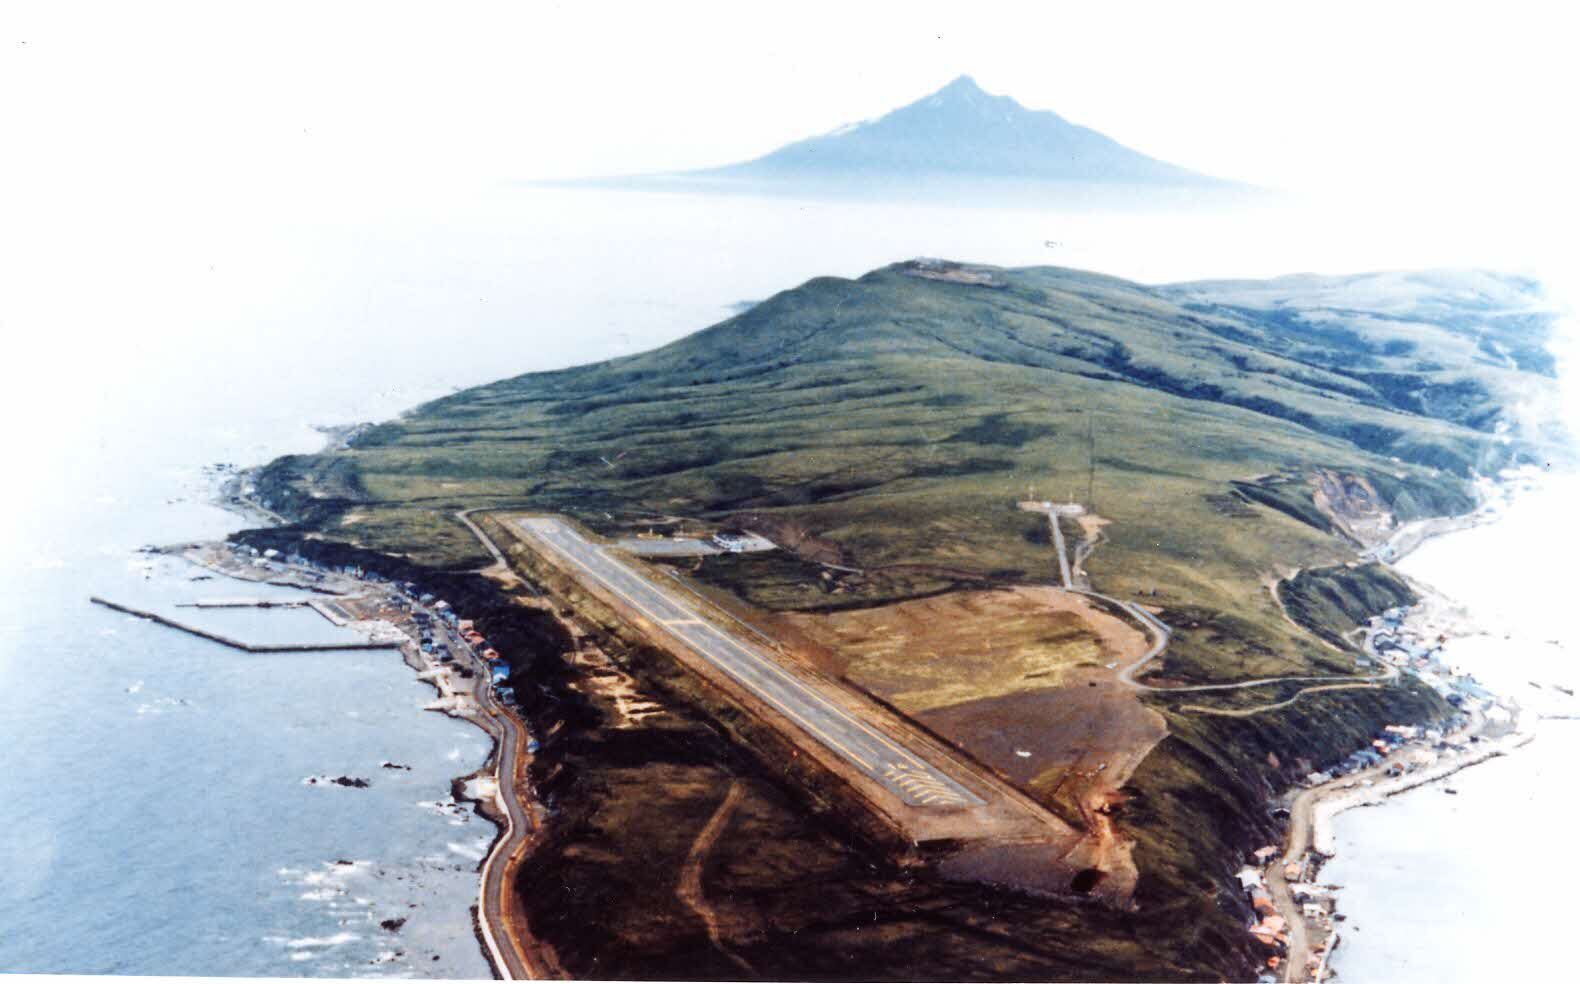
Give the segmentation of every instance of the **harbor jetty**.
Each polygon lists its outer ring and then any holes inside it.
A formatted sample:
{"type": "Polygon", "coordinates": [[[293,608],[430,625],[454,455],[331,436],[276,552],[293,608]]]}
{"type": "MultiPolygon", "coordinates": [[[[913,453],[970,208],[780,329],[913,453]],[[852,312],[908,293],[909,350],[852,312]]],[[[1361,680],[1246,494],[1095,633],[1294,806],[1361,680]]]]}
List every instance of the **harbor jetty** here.
{"type": "Polygon", "coordinates": [[[242,651],[253,653],[267,653],[399,649],[399,641],[365,641],[341,643],[299,643],[259,644],[249,643],[178,621],[158,613],[135,608],[96,596],[89,596],[91,602],[113,610],[144,619],[242,651]]]}
{"type": "Polygon", "coordinates": [[[207,608],[296,608],[305,607],[309,604],[307,601],[242,598],[217,598],[215,599],[201,599],[191,602],[177,603],[175,607],[207,608]]]}

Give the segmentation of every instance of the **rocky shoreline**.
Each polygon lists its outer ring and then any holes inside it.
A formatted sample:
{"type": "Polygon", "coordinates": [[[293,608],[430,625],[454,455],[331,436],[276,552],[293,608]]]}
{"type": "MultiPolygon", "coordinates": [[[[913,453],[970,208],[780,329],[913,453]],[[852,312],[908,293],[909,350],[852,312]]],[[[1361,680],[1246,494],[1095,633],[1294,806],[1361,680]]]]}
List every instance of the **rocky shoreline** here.
{"type": "MultiPolygon", "coordinates": [[[[1377,554],[1391,561],[1416,547],[1427,538],[1486,522],[1496,516],[1503,487],[1487,483],[1480,490],[1483,494],[1480,505],[1473,512],[1454,517],[1405,524],[1393,530],[1386,545],[1392,548],[1385,556],[1379,549],[1377,554]]],[[[238,512],[250,521],[263,518],[272,526],[293,526],[285,518],[269,509],[255,498],[260,493],[255,473],[241,472],[232,474],[223,492],[223,504],[238,512]]],[[[1351,808],[1365,798],[1350,788],[1363,781],[1358,775],[1334,782],[1334,787],[1327,792],[1330,807],[1325,807],[1322,816],[1322,829],[1331,829],[1331,817],[1342,808],[1351,808]],[[1355,796],[1355,801],[1341,807],[1345,791],[1355,796]]],[[[1315,861],[1301,876],[1309,883],[1315,876],[1321,860],[1309,841],[1299,854],[1315,861]]],[[[1326,971],[1326,959],[1338,934],[1331,933],[1324,939],[1320,954],[1314,954],[1318,973],[1326,971]]],[[[1283,907],[1284,919],[1289,923],[1305,917],[1304,910],[1296,907],[1292,901],[1283,907]]],[[[485,804],[490,800],[486,795],[469,797],[480,814],[487,816],[485,804]]],[[[277,531],[282,536],[298,542],[301,535],[299,530],[292,528],[277,531]]],[[[1410,774],[1410,786],[1432,780],[1425,771],[1418,775],[1410,774]]],[[[1286,972],[1310,969],[1302,958],[1300,968],[1291,960],[1284,965],[1286,972]]],[[[422,676],[422,664],[406,652],[407,663],[422,676]]],[[[1291,799],[1304,793],[1297,787],[1283,794],[1291,799]]],[[[456,780],[464,791],[467,779],[476,779],[475,775],[456,780]]],[[[1408,786],[1401,785],[1385,795],[1390,795],[1408,786]]],[[[1282,866],[1285,862],[1280,860],[1268,868],[1282,866]]],[[[1332,913],[1330,892],[1328,913],[1332,913]]],[[[1371,787],[1358,787],[1366,790],[1370,795],[1371,787]]],[[[441,707],[431,707],[436,710],[445,710],[441,707]]],[[[391,563],[402,563],[392,558],[391,563]]],[[[1286,979],[1301,979],[1291,976],[1286,979]]]]}
{"type": "MultiPolygon", "coordinates": [[[[473,813],[495,826],[495,833],[484,852],[484,859],[490,856],[507,829],[496,799],[501,738],[488,726],[476,708],[462,709],[450,689],[440,684],[437,668],[408,636],[399,648],[402,660],[421,681],[433,688],[436,698],[422,709],[472,724],[487,736],[490,750],[483,766],[465,775],[451,777],[450,796],[453,804],[469,804],[473,813]]],[[[207,470],[216,483],[212,502],[249,523],[275,529],[292,525],[287,518],[258,500],[257,469],[239,469],[223,463],[207,470]]],[[[238,577],[237,568],[246,561],[234,544],[207,545],[238,561],[234,566],[196,555],[203,547],[187,545],[183,553],[189,561],[223,576],[238,577]]],[[[475,901],[469,908],[474,937],[483,956],[499,977],[498,961],[491,952],[479,905],[475,901]]],[[[367,788],[370,781],[364,778],[319,776],[303,779],[304,784],[367,788]]],[[[342,446],[368,426],[357,425],[347,428],[320,428],[329,438],[331,447],[342,446]]],[[[335,576],[369,588],[377,586],[351,573],[335,576]]],[[[295,587],[321,592],[327,590],[315,584],[291,584],[295,587]]],[[[384,769],[407,769],[411,767],[385,761],[384,769]]],[[[484,863],[478,865],[480,891],[483,880],[484,863]]]]}

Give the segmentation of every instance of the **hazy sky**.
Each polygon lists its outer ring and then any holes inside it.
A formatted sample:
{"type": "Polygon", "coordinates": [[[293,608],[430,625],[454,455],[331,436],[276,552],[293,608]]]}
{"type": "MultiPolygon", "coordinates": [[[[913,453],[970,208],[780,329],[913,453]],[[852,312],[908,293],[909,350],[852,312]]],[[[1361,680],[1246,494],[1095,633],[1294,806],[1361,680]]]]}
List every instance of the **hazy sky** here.
{"type": "MultiPolygon", "coordinates": [[[[934,248],[1002,262],[1064,262],[1150,279],[1448,264],[1535,270],[1569,298],[1580,298],[1575,255],[1575,34],[1562,4],[1244,3],[541,3],[74,3],[69,0],[0,1],[0,337],[6,344],[0,418],[22,422],[46,406],[52,430],[16,425],[6,435],[42,456],[75,453],[64,432],[103,442],[101,425],[135,402],[176,406],[174,380],[227,379],[232,368],[356,381],[367,357],[427,366],[426,331],[500,346],[521,335],[520,356],[476,365],[447,382],[467,383],[544,364],[650,344],[701,326],[725,304],[829,271],[847,274],[934,248]],[[1030,107],[1052,109],[1151,155],[1207,173],[1345,200],[1235,228],[1215,225],[977,214],[968,230],[920,213],[729,203],[681,223],[712,256],[691,255],[608,200],[569,220],[597,249],[581,262],[502,180],[666,170],[731,162],[911,102],[964,73],[1030,107]],[[346,347],[379,331],[406,347],[372,354],[346,347]],[[627,256],[619,291],[606,290],[612,256],[627,256]],[[749,281],[755,294],[713,295],[749,281]]],[[[394,412],[396,397],[346,413],[394,412]]]]}
{"type": "MultiPolygon", "coordinates": [[[[106,3],[6,0],[0,27],[0,271],[19,290],[0,290],[0,332],[42,338],[116,322],[133,307],[145,318],[206,291],[219,311],[242,303],[212,278],[183,282],[222,259],[270,269],[233,244],[286,256],[310,253],[327,225],[351,238],[406,209],[442,226],[457,190],[523,178],[644,172],[725,163],[910,102],[966,72],[987,89],[1098,129],[1144,152],[1196,170],[1274,187],[1349,197],[1329,236],[1363,247],[1381,212],[1428,244],[1448,236],[1471,245],[1448,261],[1573,271],[1574,179],[1580,172],[1572,98],[1580,90],[1572,30],[1562,5],[1109,3],[429,3],[106,3]],[[111,308],[117,291],[137,300],[111,308]]],[[[366,280],[365,295],[385,295],[391,286],[352,251],[324,268],[366,280]]],[[[304,291],[282,271],[272,302],[304,291]]],[[[130,348],[136,337],[104,326],[99,333],[130,348]]],[[[1321,268],[1372,263],[1358,251],[1321,268]]],[[[418,272],[445,267],[413,253],[418,272]]],[[[1444,262],[1428,250],[1404,262],[1444,262]]]]}
{"type": "Polygon", "coordinates": [[[375,189],[413,181],[619,173],[727,162],[903,104],[963,73],[1034,108],[1049,108],[1156,156],[1199,170],[1285,188],[1452,188],[1506,180],[1519,192],[1567,186],[1578,167],[1570,99],[1579,88],[1566,5],[1404,3],[1238,4],[1208,3],[528,3],[84,4],[11,1],[0,24],[0,112],[7,148],[0,176],[43,184],[118,178],[195,191],[236,182],[375,189]]]}

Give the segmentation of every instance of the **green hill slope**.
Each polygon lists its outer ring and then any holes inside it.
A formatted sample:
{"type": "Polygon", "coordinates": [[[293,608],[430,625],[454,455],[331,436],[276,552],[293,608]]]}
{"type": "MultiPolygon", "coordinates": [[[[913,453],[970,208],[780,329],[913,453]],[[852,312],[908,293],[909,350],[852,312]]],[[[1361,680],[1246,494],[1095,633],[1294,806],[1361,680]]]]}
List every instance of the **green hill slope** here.
{"type": "MultiPolygon", "coordinates": [[[[348,542],[438,569],[480,566],[489,560],[452,514],[471,507],[561,511],[607,534],[680,521],[765,528],[800,551],[710,558],[695,575],[765,608],[814,612],[878,604],[966,587],[1056,581],[1046,518],[1016,508],[1026,498],[1081,501],[1101,519],[1064,525],[1096,590],[1155,603],[1176,633],[1150,684],[1222,682],[1311,672],[1354,673],[1346,632],[1370,612],[1410,600],[1410,589],[1380,565],[1346,566],[1399,522],[1471,509],[1475,476],[1568,453],[1564,437],[1540,426],[1556,388],[1545,346],[1551,323],[1531,282],[1472,272],[1149,286],[1063,269],[1004,270],[918,260],[852,279],[816,279],[655,352],[559,372],[528,374],[455,394],[364,432],[347,449],[277,460],[257,475],[260,495],[299,523],[277,534],[348,542]]],[[[1243,900],[1226,886],[1245,849],[1276,835],[1265,798],[1300,774],[1364,744],[1383,722],[1438,717],[1447,707],[1422,685],[1317,693],[1247,718],[1184,713],[1161,694],[1142,697],[1169,729],[1125,785],[1121,824],[1139,869],[1134,914],[1060,905],[881,870],[774,792],[774,824],[726,833],[721,852],[817,840],[769,875],[752,868],[753,911],[777,930],[747,956],[765,977],[1223,978],[1252,972],[1243,900]],[[885,932],[852,935],[882,916],[885,932]]],[[[690,925],[674,898],[672,869],[644,862],[656,842],[698,828],[731,784],[758,773],[690,712],[686,741],[647,747],[637,769],[626,733],[589,723],[541,757],[560,838],[533,855],[538,877],[524,894],[538,926],[583,975],[696,976],[698,954],[720,960],[690,925]],[[607,892],[624,881],[642,882],[649,896],[607,892]]],[[[556,662],[521,653],[522,672],[539,680],[532,715],[565,716],[581,697],[553,687],[556,662]]],[[[1284,702],[1297,685],[1193,696],[1222,710],[1284,702]]]]}
{"type": "MultiPolygon", "coordinates": [[[[773,297],[739,316],[650,353],[570,370],[516,377],[439,400],[365,434],[346,452],[282,459],[266,472],[264,486],[276,503],[361,544],[444,565],[475,560],[477,547],[447,514],[465,507],[523,506],[564,511],[596,528],[635,527],[672,515],[724,519],[747,511],[794,522],[839,544],[853,566],[932,565],[1008,578],[1046,579],[1050,558],[1013,502],[1026,497],[1086,500],[1111,523],[1089,566],[1095,584],[1113,591],[1156,590],[1173,601],[1235,611],[1272,565],[1310,567],[1346,556],[1349,546],[1291,511],[1234,508],[1238,482],[1283,475],[1286,490],[1317,467],[1364,475],[1403,517],[1468,509],[1470,476],[1550,454],[1546,436],[1521,428],[1514,407],[1552,390],[1551,365],[1503,354],[1540,352],[1546,329],[1526,283],[1481,278],[1500,287],[1502,308],[1460,305],[1414,317],[1304,315],[1289,306],[1258,308],[1240,284],[1158,289],[1062,269],[982,270],[902,263],[854,280],[819,279],[773,297]]],[[[849,589],[854,598],[892,597],[927,587],[875,578],[849,589]]],[[[783,607],[814,607],[819,597],[758,594],[755,600],[783,607]]],[[[1312,294],[1310,283],[1290,283],[1287,298],[1312,294]]]]}
{"type": "Polygon", "coordinates": [[[275,504],[339,538],[441,567],[483,563],[477,544],[450,516],[463,507],[523,507],[564,512],[601,531],[639,530],[677,516],[815,534],[827,559],[866,573],[833,575],[782,553],[712,562],[700,572],[762,607],[803,610],[896,600],[973,582],[1049,582],[1056,574],[1039,518],[1015,509],[1025,497],[1082,501],[1108,521],[1085,566],[1094,587],[1113,595],[1143,595],[1182,616],[1165,670],[1201,682],[1336,666],[1333,653],[1293,626],[1266,586],[1296,570],[1339,565],[1390,522],[1470,510],[1473,475],[1551,457],[1559,439],[1521,422],[1555,390],[1543,347],[1549,325],[1530,282],[1484,274],[1379,275],[1147,287],[1104,276],[1054,268],[1000,270],[921,260],[880,269],[856,280],[818,279],[775,296],[738,316],[650,353],[558,372],[528,374],[455,394],[365,432],[348,451],[283,459],[268,467],[261,484],[275,504]],[[1324,485],[1350,516],[1318,508],[1316,491],[1324,485]]]}

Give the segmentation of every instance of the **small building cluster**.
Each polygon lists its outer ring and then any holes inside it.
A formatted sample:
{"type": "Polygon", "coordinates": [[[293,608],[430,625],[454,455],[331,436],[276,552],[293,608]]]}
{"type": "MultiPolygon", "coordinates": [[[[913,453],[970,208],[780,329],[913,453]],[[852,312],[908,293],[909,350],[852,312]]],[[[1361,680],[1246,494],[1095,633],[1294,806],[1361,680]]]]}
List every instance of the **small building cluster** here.
{"type": "MultiPolygon", "coordinates": [[[[1288,943],[1287,922],[1279,913],[1266,884],[1261,869],[1254,866],[1245,866],[1238,872],[1237,877],[1253,911],[1253,919],[1247,928],[1248,933],[1268,952],[1267,966],[1270,971],[1276,971],[1282,964],[1288,943]]],[[[1277,847],[1267,846],[1254,853],[1259,863],[1268,863],[1276,857],[1277,847]]]]}
{"type": "Polygon", "coordinates": [[[282,562],[317,574],[320,579],[325,574],[336,574],[366,582],[387,585],[392,603],[401,611],[409,613],[416,628],[419,647],[424,654],[437,655],[439,663],[451,663],[455,658],[435,635],[436,622],[444,625],[487,667],[496,698],[506,703],[514,703],[515,691],[504,683],[510,678],[510,665],[476,628],[472,620],[460,618],[449,602],[421,589],[415,582],[393,580],[354,564],[332,565],[323,564],[296,553],[280,554],[272,549],[261,553],[250,547],[240,547],[254,556],[282,562]]]}
{"type": "MultiPolygon", "coordinates": [[[[1279,913],[1265,879],[1265,866],[1279,863],[1279,848],[1267,845],[1252,854],[1258,864],[1244,866],[1236,876],[1254,914],[1246,930],[1266,952],[1266,971],[1258,981],[1274,981],[1288,956],[1289,928],[1287,919],[1279,913]]],[[[1298,860],[1285,863],[1281,871],[1291,896],[1300,907],[1300,917],[1305,920],[1306,928],[1324,936],[1331,935],[1333,923],[1334,889],[1307,881],[1320,861],[1320,856],[1307,855],[1298,860]]],[[[1313,974],[1322,964],[1321,948],[1312,948],[1306,956],[1306,974],[1313,974]]]]}
{"type": "Polygon", "coordinates": [[[739,553],[772,549],[775,544],[763,537],[740,529],[726,528],[718,531],[712,535],[709,542],[720,551],[728,553],[739,553]]]}
{"type": "MultiPolygon", "coordinates": [[[[478,711],[468,688],[455,680],[477,679],[479,668],[487,674],[487,685],[497,701],[508,707],[518,706],[509,662],[493,647],[470,619],[461,618],[450,603],[421,588],[417,583],[390,578],[356,564],[328,564],[293,551],[263,550],[244,544],[226,545],[227,563],[266,569],[243,575],[254,580],[268,579],[270,583],[287,583],[277,579],[280,574],[288,575],[290,583],[303,587],[319,585],[318,590],[347,596],[333,601],[315,599],[310,605],[338,624],[354,623],[372,632],[380,625],[404,646],[414,641],[430,669],[443,664],[449,671],[433,675],[442,698],[429,708],[453,713],[459,705],[468,717],[478,711]],[[346,581],[380,588],[375,592],[360,592],[346,581]],[[475,668],[467,654],[479,661],[475,668]]],[[[538,751],[538,739],[527,734],[527,751],[538,751]]]]}
{"type": "MultiPolygon", "coordinates": [[[[1314,848],[1292,861],[1282,861],[1280,848],[1268,845],[1253,852],[1254,863],[1242,868],[1237,877],[1254,914],[1246,930],[1268,953],[1266,980],[1274,980],[1288,954],[1289,919],[1300,919],[1311,946],[1307,952],[1306,976],[1330,974],[1326,964],[1327,951],[1335,939],[1334,888],[1313,881],[1328,855],[1314,848]],[[1286,884],[1294,909],[1280,914],[1266,879],[1286,884]]],[[[1371,620],[1365,631],[1364,657],[1358,658],[1358,666],[1380,664],[1421,680],[1461,712],[1460,720],[1473,713],[1492,721],[1509,720],[1512,713],[1469,675],[1443,660],[1444,637],[1434,628],[1422,630],[1420,622],[1406,625],[1407,609],[1397,607],[1371,620]]],[[[1443,727],[1396,723],[1386,725],[1368,738],[1367,743],[1343,758],[1305,776],[1301,784],[1310,789],[1363,773],[1342,786],[1371,787],[1375,779],[1400,776],[1439,764],[1447,754],[1482,741],[1483,737],[1454,730],[1450,721],[1443,727]]],[[[1273,811],[1275,816],[1289,816],[1289,799],[1273,811]]]]}
{"type": "Polygon", "coordinates": [[[284,553],[272,547],[261,551],[249,545],[238,545],[233,548],[234,554],[239,558],[248,558],[254,567],[269,568],[279,564],[291,565],[298,568],[297,575],[310,583],[320,583],[327,573],[343,573],[340,571],[311,561],[295,553],[284,553]]]}
{"type": "MultiPolygon", "coordinates": [[[[1443,661],[1442,637],[1430,642],[1415,637],[1405,627],[1406,608],[1394,608],[1373,619],[1366,631],[1365,651],[1378,661],[1417,678],[1443,696],[1448,703],[1463,712],[1480,714],[1494,722],[1511,720],[1512,714],[1468,673],[1443,661]]],[[[1305,776],[1304,785],[1314,787],[1382,764],[1386,758],[1408,745],[1413,750],[1389,766],[1385,774],[1395,777],[1436,763],[1443,753],[1480,741],[1480,737],[1446,732],[1443,728],[1391,723],[1371,737],[1368,744],[1350,753],[1346,758],[1305,776]]]]}
{"type": "Polygon", "coordinates": [[[1483,687],[1464,668],[1443,661],[1443,645],[1447,638],[1440,634],[1434,639],[1423,639],[1410,632],[1404,623],[1408,609],[1396,607],[1373,619],[1366,631],[1366,666],[1375,660],[1416,677],[1460,710],[1481,712],[1495,718],[1509,713],[1496,704],[1494,694],[1483,687]]]}

